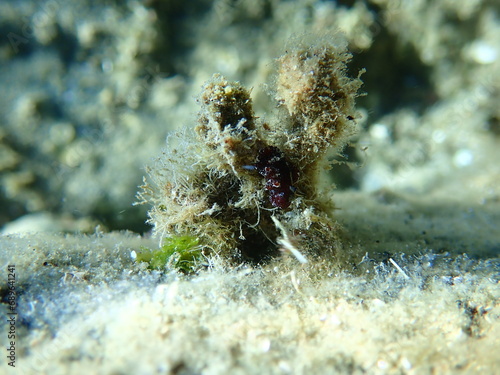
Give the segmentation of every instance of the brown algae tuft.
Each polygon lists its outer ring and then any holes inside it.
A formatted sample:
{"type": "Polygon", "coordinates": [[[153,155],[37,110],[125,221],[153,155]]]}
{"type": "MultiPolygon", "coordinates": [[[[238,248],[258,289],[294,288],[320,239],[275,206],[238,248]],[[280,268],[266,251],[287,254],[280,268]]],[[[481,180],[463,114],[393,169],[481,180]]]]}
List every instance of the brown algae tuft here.
{"type": "Polygon", "coordinates": [[[231,263],[239,263],[243,261],[262,262],[270,259],[284,250],[295,255],[303,263],[308,256],[334,257],[339,244],[338,225],[330,216],[331,206],[328,196],[320,189],[319,176],[328,166],[327,155],[340,151],[356,130],[355,98],[362,83],[359,78],[349,78],[346,74],[346,65],[351,57],[340,33],[321,37],[309,35],[291,40],[284,53],[278,60],[275,94],[277,102],[277,120],[269,123],[255,116],[249,90],[237,82],[231,82],[217,73],[204,85],[198,101],[201,107],[194,132],[189,129],[169,137],[168,148],[156,161],[155,165],[147,169],[149,176],[138,195],[140,203],[152,204],[148,222],[154,226],[154,233],[162,239],[188,236],[196,239],[205,256],[216,256],[231,263]],[[290,244],[278,249],[279,244],[290,244]]]}

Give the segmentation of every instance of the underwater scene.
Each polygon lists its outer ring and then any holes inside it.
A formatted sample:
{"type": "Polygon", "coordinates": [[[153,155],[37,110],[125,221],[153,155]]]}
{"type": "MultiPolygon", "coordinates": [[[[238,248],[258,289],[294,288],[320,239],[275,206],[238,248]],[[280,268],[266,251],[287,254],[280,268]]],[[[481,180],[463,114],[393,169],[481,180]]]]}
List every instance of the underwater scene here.
{"type": "Polygon", "coordinates": [[[0,171],[0,341],[3,347],[0,374],[500,374],[500,55],[500,4],[493,0],[40,0],[1,0],[0,5],[0,171]]]}

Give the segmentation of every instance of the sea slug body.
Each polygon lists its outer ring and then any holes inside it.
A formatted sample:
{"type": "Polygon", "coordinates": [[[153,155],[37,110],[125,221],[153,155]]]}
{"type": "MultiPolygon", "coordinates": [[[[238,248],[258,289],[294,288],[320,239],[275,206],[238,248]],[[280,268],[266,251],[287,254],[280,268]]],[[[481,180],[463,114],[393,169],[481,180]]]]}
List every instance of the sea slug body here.
{"type": "Polygon", "coordinates": [[[268,146],[261,149],[260,148],[255,166],[257,170],[266,180],[265,189],[269,191],[269,199],[273,207],[284,209],[288,208],[290,204],[290,198],[295,189],[293,185],[297,179],[297,172],[293,165],[287,160],[284,155],[277,147],[272,146],[268,146]]]}

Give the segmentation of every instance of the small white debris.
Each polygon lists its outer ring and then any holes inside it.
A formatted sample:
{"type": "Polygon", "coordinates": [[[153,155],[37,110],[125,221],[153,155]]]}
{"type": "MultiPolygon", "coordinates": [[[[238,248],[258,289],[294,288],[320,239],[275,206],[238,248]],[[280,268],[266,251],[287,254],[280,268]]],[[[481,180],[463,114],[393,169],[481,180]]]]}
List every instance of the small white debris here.
{"type": "Polygon", "coordinates": [[[445,132],[441,130],[434,130],[432,134],[432,140],[436,143],[440,144],[444,142],[445,141],[447,137],[445,132]]]}
{"type": "Polygon", "coordinates": [[[293,254],[299,262],[303,264],[308,262],[304,255],[302,255],[293,242],[293,241],[289,236],[287,231],[284,227],[275,216],[271,216],[272,219],[275,225],[281,232],[283,237],[278,238],[277,241],[282,247],[282,251],[287,251],[293,254]]]}
{"type": "Polygon", "coordinates": [[[466,149],[461,149],[456,152],[453,158],[453,161],[456,167],[464,167],[468,166],[472,164],[474,158],[473,154],[470,150],[466,149]]]}
{"type": "Polygon", "coordinates": [[[381,140],[386,140],[390,137],[390,133],[388,128],[385,124],[377,123],[371,126],[369,131],[371,136],[376,139],[381,140]]]}
{"type": "Polygon", "coordinates": [[[475,41],[469,46],[468,51],[473,61],[480,64],[492,64],[497,60],[498,56],[498,52],[496,48],[486,42],[482,41],[475,41]]]}
{"type": "Polygon", "coordinates": [[[407,279],[409,279],[408,275],[406,275],[406,274],[400,266],[391,258],[389,258],[389,260],[400,273],[407,279]]]}
{"type": "Polygon", "coordinates": [[[287,374],[292,373],[292,369],[288,362],[282,360],[278,362],[278,367],[283,373],[287,374]]]}
{"type": "Polygon", "coordinates": [[[371,301],[373,306],[380,308],[380,307],[384,307],[386,304],[385,302],[377,298],[376,298],[371,301]]]}
{"type": "Polygon", "coordinates": [[[383,360],[378,360],[377,363],[378,368],[380,368],[382,370],[386,370],[389,366],[388,362],[383,360]]]}
{"type": "Polygon", "coordinates": [[[271,346],[271,342],[270,340],[266,338],[261,341],[260,345],[262,352],[266,353],[267,352],[270,350],[271,346]]]}
{"type": "Polygon", "coordinates": [[[404,369],[408,371],[411,370],[412,366],[411,362],[405,357],[404,356],[401,360],[401,364],[404,369]]]}
{"type": "Polygon", "coordinates": [[[330,320],[330,324],[334,325],[335,326],[340,326],[342,323],[340,319],[337,315],[333,314],[332,316],[331,314],[330,320]]]}

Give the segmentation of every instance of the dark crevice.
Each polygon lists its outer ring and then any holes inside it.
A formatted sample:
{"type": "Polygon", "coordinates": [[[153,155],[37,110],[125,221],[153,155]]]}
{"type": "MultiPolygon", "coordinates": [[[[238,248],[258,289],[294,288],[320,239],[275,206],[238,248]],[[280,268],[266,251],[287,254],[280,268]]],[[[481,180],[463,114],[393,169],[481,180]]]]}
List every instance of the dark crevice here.
{"type": "Polygon", "coordinates": [[[67,67],[75,60],[76,52],[80,47],[77,39],[75,35],[66,31],[57,23],[57,35],[51,43],[51,46],[56,49],[64,65],[67,67]]]}
{"type": "MultiPolygon", "coordinates": [[[[257,228],[246,227],[241,229],[245,240],[240,241],[239,248],[241,252],[241,260],[244,261],[257,264],[264,264],[280,255],[276,245],[270,238],[276,238],[278,234],[269,222],[264,228],[261,222],[261,226],[257,228]],[[262,230],[265,228],[267,233],[262,230]]],[[[265,219],[261,219],[261,221],[266,221],[265,219]]],[[[268,217],[267,221],[271,222],[268,217]]]]}
{"type": "Polygon", "coordinates": [[[23,29],[23,25],[5,22],[0,25],[0,47],[8,46],[10,55],[9,57],[15,57],[24,58],[29,57],[38,46],[33,39],[32,35],[28,34],[28,30],[23,29]]]}
{"type": "Polygon", "coordinates": [[[368,108],[371,117],[377,118],[392,112],[396,109],[404,107],[411,108],[419,113],[429,106],[435,103],[438,97],[431,82],[432,68],[426,65],[421,61],[415,48],[409,44],[400,45],[396,37],[390,34],[383,28],[374,40],[373,44],[369,50],[354,55],[350,68],[353,74],[361,69],[365,68],[366,72],[362,77],[363,82],[362,91],[370,94],[357,99],[358,106],[368,108]]]}
{"type": "Polygon", "coordinates": [[[211,5],[209,1],[188,2],[181,0],[164,1],[158,0],[154,0],[150,2],[150,7],[155,10],[158,17],[158,30],[160,34],[159,42],[152,54],[152,58],[159,65],[159,70],[169,76],[180,74],[186,75],[188,67],[185,62],[196,41],[193,39],[192,24],[194,19],[201,19],[209,10],[211,5]]]}

